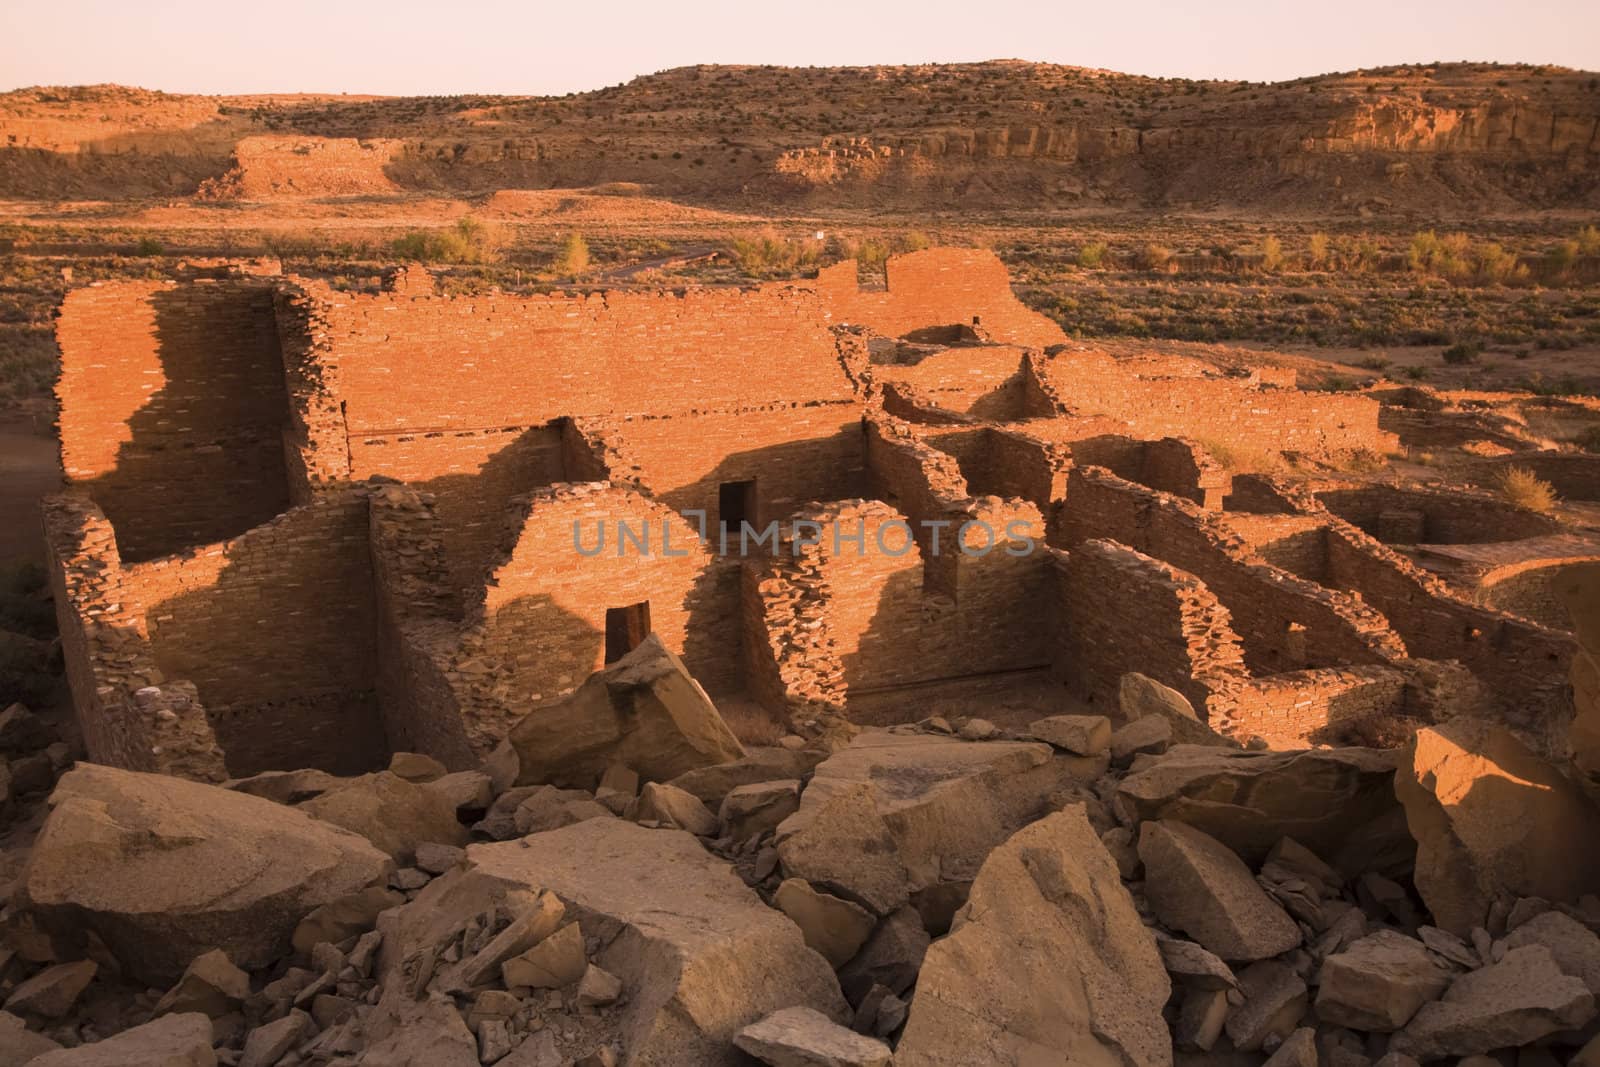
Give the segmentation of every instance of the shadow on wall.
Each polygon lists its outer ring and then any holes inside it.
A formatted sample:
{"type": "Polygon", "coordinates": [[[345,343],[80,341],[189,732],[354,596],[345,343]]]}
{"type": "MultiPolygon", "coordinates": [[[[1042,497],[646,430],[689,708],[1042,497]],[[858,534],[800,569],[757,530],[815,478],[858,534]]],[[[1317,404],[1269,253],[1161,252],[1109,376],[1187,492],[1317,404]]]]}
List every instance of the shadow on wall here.
{"type": "Polygon", "coordinates": [[[213,543],[249,530],[288,509],[290,499],[282,436],[289,425],[289,408],[270,292],[263,287],[193,285],[154,293],[156,348],[162,384],[128,420],[129,439],[119,446],[115,468],[83,483],[113,525],[125,562],[148,560],[196,545],[213,543]]]}
{"type": "Polygon", "coordinates": [[[390,754],[376,692],[377,618],[365,496],[353,493],[297,507],[225,545],[221,564],[212,556],[153,563],[135,577],[147,609],[151,652],[165,675],[194,683],[222,750],[229,773],[238,777],[264,770],[314,767],[338,773],[358,773],[385,765],[390,754]]]}

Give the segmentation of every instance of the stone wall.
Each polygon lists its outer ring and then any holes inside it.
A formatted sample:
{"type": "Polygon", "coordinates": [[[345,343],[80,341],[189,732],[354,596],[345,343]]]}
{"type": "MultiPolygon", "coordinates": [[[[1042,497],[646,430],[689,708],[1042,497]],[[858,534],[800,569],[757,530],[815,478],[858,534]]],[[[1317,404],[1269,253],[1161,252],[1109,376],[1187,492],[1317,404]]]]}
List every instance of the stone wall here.
{"type": "Polygon", "coordinates": [[[1459,489],[1447,491],[1370,484],[1319,489],[1315,497],[1325,508],[1372,536],[1387,543],[1467,544],[1515,540],[1549,535],[1561,531],[1561,524],[1555,519],[1511,504],[1486,493],[1475,493],[1459,489]],[[1403,531],[1412,535],[1408,541],[1397,535],[1403,531]]]}
{"type": "Polygon", "coordinates": [[[1057,323],[1025,306],[1013,295],[1007,270],[995,254],[985,249],[936,248],[890,257],[886,265],[887,288],[878,292],[860,288],[856,261],[844,261],[822,270],[813,285],[831,322],[865,326],[884,336],[899,337],[923,328],[957,325],[979,325],[989,337],[1006,344],[1041,346],[1059,343],[1066,338],[1057,323]]]}
{"type": "Polygon", "coordinates": [[[187,553],[123,567],[125,589],[144,609],[151,655],[167,677],[188,679],[197,686],[233,775],[309,766],[353,774],[385,763],[388,753],[375,691],[377,636],[365,490],[349,488],[292,509],[238,537],[187,553]]]}
{"type": "Polygon", "coordinates": [[[1140,437],[1170,436],[1195,439],[1203,444],[1253,453],[1286,450],[1317,454],[1358,449],[1384,451],[1393,441],[1379,427],[1379,405],[1369,398],[1350,394],[1306,391],[1226,375],[1197,361],[1174,359],[1147,362],[1116,359],[1106,353],[1080,347],[1060,347],[1030,358],[1037,376],[1077,415],[1107,415],[1136,428],[1140,437]]]}
{"type": "Polygon", "coordinates": [[[1384,617],[1352,598],[1270,565],[1229,529],[1223,517],[1203,510],[1188,500],[1138,486],[1101,468],[1073,469],[1060,521],[1059,546],[1069,549],[1088,539],[1112,539],[1198,577],[1230,612],[1252,674],[1267,675],[1310,668],[1389,663],[1406,658],[1406,647],[1384,617]]]}
{"type": "Polygon", "coordinates": [[[64,470],[69,481],[88,490],[115,527],[124,559],[143,560],[236,535],[284,510],[291,498],[284,454],[289,408],[273,313],[271,280],[256,278],[197,279],[180,286],[169,282],[120,282],[74,289],[64,300],[57,328],[63,367],[57,386],[64,470]]]}
{"type": "Polygon", "coordinates": [[[1484,460],[1475,465],[1472,476],[1478,483],[1487,485],[1508,467],[1524,467],[1551,484],[1560,498],[1581,501],[1600,501],[1600,456],[1582,453],[1546,451],[1534,453],[1525,452],[1484,460]]]}
{"type": "Polygon", "coordinates": [[[870,368],[874,382],[893,385],[905,394],[948,411],[999,421],[1008,421],[1026,416],[1026,387],[1021,373],[1024,357],[1024,349],[1005,345],[962,345],[933,352],[912,363],[875,364],[870,368]]]}
{"type": "Polygon", "coordinates": [[[1199,579],[1119,543],[1096,539],[1076,544],[1069,553],[1055,553],[1053,666],[1056,673],[1082,697],[1116,717],[1121,675],[1137,671],[1183,693],[1203,717],[1218,718],[1229,703],[1228,693],[1245,678],[1244,650],[1232,627],[1229,613],[1199,579]]]}

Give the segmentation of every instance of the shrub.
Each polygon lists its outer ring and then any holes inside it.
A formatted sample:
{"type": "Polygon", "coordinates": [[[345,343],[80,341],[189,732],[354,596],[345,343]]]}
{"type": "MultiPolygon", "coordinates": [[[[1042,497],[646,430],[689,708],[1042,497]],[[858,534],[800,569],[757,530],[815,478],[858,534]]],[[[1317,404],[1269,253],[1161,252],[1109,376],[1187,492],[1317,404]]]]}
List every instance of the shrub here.
{"type": "Polygon", "coordinates": [[[147,257],[162,256],[165,252],[165,247],[160,241],[152,237],[147,236],[139,239],[135,247],[135,255],[147,257]]]}
{"type": "Polygon", "coordinates": [[[395,240],[391,246],[396,255],[402,258],[416,261],[473,264],[495,262],[499,257],[500,235],[497,229],[469,216],[464,216],[452,227],[436,230],[413,230],[395,240]]]}
{"type": "Polygon", "coordinates": [[[1317,232],[1310,236],[1308,246],[1308,266],[1318,268],[1329,265],[1330,241],[1325,233],[1317,232]]]}
{"type": "Polygon", "coordinates": [[[1359,363],[1361,367],[1375,371],[1382,371],[1391,366],[1391,360],[1381,355],[1373,355],[1362,358],[1359,363]]]}
{"type": "Polygon", "coordinates": [[[1140,250],[1137,257],[1138,266],[1142,269],[1154,271],[1163,271],[1168,269],[1172,262],[1174,254],[1171,249],[1157,243],[1151,242],[1145,244],[1140,250]]]}
{"type": "Polygon", "coordinates": [[[576,277],[586,273],[590,265],[590,256],[588,244],[581,234],[575,231],[565,238],[553,264],[553,268],[559,275],[576,277]]]}
{"type": "MultiPolygon", "coordinates": [[[[745,274],[758,277],[792,276],[819,263],[823,252],[822,246],[814,240],[787,238],[771,233],[757,237],[733,237],[730,242],[730,251],[740,270],[745,274]]],[[[855,247],[836,238],[830,243],[829,250],[843,258],[855,258],[855,247]]]]}
{"type": "Polygon", "coordinates": [[[1589,225],[1580,230],[1577,236],[1578,252],[1583,255],[1600,255],[1600,229],[1593,225],[1589,225]]]}
{"type": "Polygon", "coordinates": [[[1092,269],[1101,267],[1108,252],[1108,246],[1103,242],[1092,242],[1083,246],[1078,255],[1077,263],[1080,267],[1092,269]]]}
{"type": "Polygon", "coordinates": [[[1270,272],[1275,272],[1281,269],[1284,261],[1284,257],[1281,243],[1277,237],[1268,234],[1261,242],[1261,251],[1262,257],[1261,264],[1263,269],[1270,272]]]}
{"type": "Polygon", "coordinates": [[[1586,428],[1573,438],[1573,442],[1576,446],[1584,451],[1592,453],[1600,453],[1600,425],[1595,425],[1586,428]]]}
{"type": "Polygon", "coordinates": [[[1415,381],[1419,381],[1425,379],[1428,374],[1427,368],[1420,365],[1409,365],[1404,367],[1402,372],[1406,378],[1415,381]]]}
{"type": "Polygon", "coordinates": [[[1472,342],[1459,342],[1449,346],[1442,351],[1441,356],[1444,362],[1451,365],[1462,365],[1474,363],[1482,350],[1482,343],[1472,342]]]}
{"type": "Polygon", "coordinates": [[[1493,482],[1496,492],[1506,501],[1516,506],[1541,513],[1548,513],[1554,509],[1557,499],[1553,486],[1526,467],[1511,466],[1497,474],[1493,482]]]}

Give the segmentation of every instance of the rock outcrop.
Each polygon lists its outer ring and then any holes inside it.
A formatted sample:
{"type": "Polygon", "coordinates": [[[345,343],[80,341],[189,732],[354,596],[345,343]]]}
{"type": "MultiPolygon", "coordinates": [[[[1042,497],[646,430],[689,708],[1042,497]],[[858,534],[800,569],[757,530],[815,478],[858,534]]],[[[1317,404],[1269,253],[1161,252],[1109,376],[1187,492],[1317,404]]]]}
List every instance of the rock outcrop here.
{"type": "Polygon", "coordinates": [[[1160,1013],[1171,989],[1154,942],[1081,807],[1070,807],[1024,828],[988,855],[951,933],[929,948],[895,1060],[897,1067],[943,1067],[975,1063],[1019,1065],[1038,1062],[1084,1062],[1157,1067],[1171,1063],[1171,1041],[1160,1013]]]}

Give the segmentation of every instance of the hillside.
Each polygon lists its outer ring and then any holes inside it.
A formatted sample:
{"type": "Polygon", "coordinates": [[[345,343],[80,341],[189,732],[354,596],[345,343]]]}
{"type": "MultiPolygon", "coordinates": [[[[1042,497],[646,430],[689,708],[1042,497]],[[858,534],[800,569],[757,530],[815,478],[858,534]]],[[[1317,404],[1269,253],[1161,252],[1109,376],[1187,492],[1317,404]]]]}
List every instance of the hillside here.
{"type": "Polygon", "coordinates": [[[178,96],[113,86],[22,90],[0,95],[0,196],[27,199],[112,199],[201,195],[213,199],[449,192],[640,183],[658,195],[741,209],[766,205],[1054,210],[1094,207],[1197,209],[1243,205],[1279,213],[1380,214],[1390,209],[1460,212],[1600,207],[1600,76],[1561,68],[1467,64],[1394,67],[1265,84],[1157,79],[1063,66],[1003,61],[968,65],[838,68],[694,67],[661,72],[596,92],[548,97],[178,96]]]}

